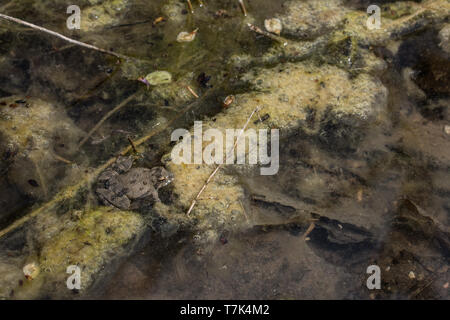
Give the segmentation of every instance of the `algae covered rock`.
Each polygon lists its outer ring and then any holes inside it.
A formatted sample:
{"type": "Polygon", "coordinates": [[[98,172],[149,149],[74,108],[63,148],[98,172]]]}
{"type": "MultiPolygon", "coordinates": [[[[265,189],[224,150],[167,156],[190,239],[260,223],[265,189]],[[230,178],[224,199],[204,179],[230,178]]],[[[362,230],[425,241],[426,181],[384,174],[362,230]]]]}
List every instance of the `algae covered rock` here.
{"type": "Polygon", "coordinates": [[[46,278],[46,287],[54,287],[61,292],[67,290],[65,280],[68,276],[66,272],[67,267],[73,265],[81,268],[81,290],[88,288],[98,277],[102,269],[116,259],[127,254],[129,248],[139,240],[145,228],[144,220],[139,214],[127,211],[121,211],[105,207],[100,207],[82,214],[78,221],[69,224],[58,234],[42,244],[39,263],[42,273],[46,278]]]}
{"type": "Polygon", "coordinates": [[[256,69],[245,74],[242,79],[249,82],[256,92],[242,95],[237,97],[245,105],[249,105],[249,109],[259,104],[263,106],[263,110],[269,114],[272,126],[289,129],[303,123],[303,129],[312,133],[321,128],[323,120],[330,116],[342,120],[352,118],[354,125],[358,126],[373,120],[385,109],[387,102],[387,91],[378,79],[367,74],[361,74],[353,79],[348,72],[334,66],[328,65],[318,66],[313,63],[306,62],[301,64],[286,64],[270,69],[256,69]]]}
{"type": "Polygon", "coordinates": [[[18,281],[20,280],[24,281],[23,273],[19,265],[12,263],[8,262],[7,256],[1,256],[2,262],[0,262],[0,300],[13,298],[14,294],[14,289],[17,285],[18,281]]]}
{"type": "Polygon", "coordinates": [[[338,26],[343,20],[347,10],[343,4],[343,1],[337,0],[315,0],[313,1],[289,1],[283,5],[286,9],[286,13],[279,16],[284,29],[283,30],[283,34],[297,38],[304,39],[311,39],[322,35],[338,26]]]}
{"type": "MultiPolygon", "coordinates": [[[[14,188],[20,195],[40,200],[48,197],[73,178],[72,174],[77,174],[78,169],[71,166],[69,159],[77,150],[76,144],[82,133],[66,115],[62,110],[51,104],[39,99],[12,96],[0,99],[0,153],[2,160],[0,167],[1,173],[0,184],[6,182],[14,188]],[[67,178],[51,183],[57,175],[65,174],[67,178]]],[[[2,193],[2,202],[17,201],[7,193],[2,193]]],[[[0,215],[0,219],[7,215],[7,211],[0,215]]]]}
{"type": "MultiPolygon", "coordinates": [[[[281,135],[287,135],[296,130],[301,130],[324,142],[323,146],[344,150],[355,148],[364,135],[366,126],[375,125],[387,107],[387,90],[377,78],[365,73],[352,78],[348,72],[337,67],[329,65],[318,66],[311,62],[296,64],[287,63],[270,69],[259,68],[254,69],[242,76],[242,80],[250,85],[250,92],[236,95],[236,102],[212,119],[202,123],[204,131],[210,128],[218,129],[225,137],[227,128],[241,129],[254,110],[260,105],[259,115],[249,122],[247,129],[262,129],[277,128],[281,130],[281,135]]],[[[245,227],[249,222],[244,210],[245,191],[237,177],[224,170],[218,172],[210,182],[191,213],[195,218],[194,230],[198,231],[199,243],[209,243],[218,238],[222,231],[245,227]]],[[[205,164],[178,164],[169,156],[165,158],[167,168],[174,174],[173,190],[177,197],[177,206],[170,208],[160,205],[156,207],[167,216],[177,218],[173,214],[179,210],[187,210],[209,176],[214,171],[214,166],[205,164]]],[[[252,165],[230,165],[228,170],[243,168],[248,175],[258,166],[252,165]]],[[[208,144],[204,142],[203,149],[208,144]]],[[[224,154],[230,151],[224,149],[224,154]]],[[[247,154],[249,148],[245,146],[247,154]]]]}
{"type": "Polygon", "coordinates": [[[384,13],[381,18],[381,28],[372,30],[367,27],[368,15],[366,10],[357,10],[345,5],[340,1],[330,0],[316,1],[312,0],[302,1],[291,0],[284,4],[285,12],[277,15],[283,25],[282,35],[295,40],[286,39],[286,46],[275,45],[260,57],[252,57],[248,55],[236,55],[232,57],[231,64],[238,68],[247,68],[262,65],[271,65],[286,61],[296,62],[304,60],[314,55],[318,56],[324,61],[338,65],[346,69],[352,66],[360,70],[374,67],[379,70],[379,63],[372,58],[367,56],[367,48],[371,46],[384,46],[415,32],[425,29],[431,25],[445,22],[450,11],[450,2],[443,0],[431,0],[420,3],[405,1],[384,4],[381,9],[384,13]],[[336,53],[341,57],[336,57],[336,53]],[[365,61],[367,57],[370,61],[365,61]]]}
{"type": "Polygon", "coordinates": [[[409,34],[423,30],[428,26],[439,23],[448,19],[448,13],[450,9],[450,3],[445,0],[430,0],[419,3],[408,1],[400,1],[393,3],[387,3],[382,7],[381,28],[377,29],[369,29],[367,26],[367,12],[354,10],[348,12],[345,17],[346,21],[345,25],[335,33],[338,35],[348,35],[357,37],[360,43],[366,45],[386,45],[389,41],[399,39],[409,34]]]}
{"type": "Polygon", "coordinates": [[[93,5],[82,10],[81,27],[82,31],[91,31],[97,28],[106,27],[104,26],[112,25],[119,22],[121,17],[125,14],[126,10],[130,4],[128,0],[99,0],[97,1],[92,0],[88,1],[93,5]]]}
{"type": "Polygon", "coordinates": [[[168,17],[168,20],[169,26],[174,27],[179,27],[186,19],[186,15],[183,15],[183,10],[187,9],[186,8],[186,7],[182,2],[174,0],[167,0],[169,1],[165,1],[165,3],[162,7],[162,12],[164,16],[168,17]]]}

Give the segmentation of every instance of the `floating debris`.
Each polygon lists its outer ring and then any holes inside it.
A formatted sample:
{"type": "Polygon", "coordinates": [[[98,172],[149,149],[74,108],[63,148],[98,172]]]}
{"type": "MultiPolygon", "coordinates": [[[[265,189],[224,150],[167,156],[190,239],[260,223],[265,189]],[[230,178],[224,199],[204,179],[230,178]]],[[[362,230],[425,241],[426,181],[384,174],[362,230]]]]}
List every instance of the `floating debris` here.
{"type": "Polygon", "coordinates": [[[412,271],[410,271],[408,275],[409,278],[411,279],[415,279],[416,277],[414,272],[412,271]]]}
{"type": "Polygon", "coordinates": [[[40,269],[35,263],[31,263],[26,265],[23,267],[23,272],[25,276],[26,279],[31,280],[35,279],[38,275],[40,273],[40,269]]]}
{"type": "Polygon", "coordinates": [[[92,138],[91,140],[91,144],[93,145],[97,145],[101,143],[110,137],[109,135],[105,136],[102,136],[98,138],[92,138]]]}
{"type": "Polygon", "coordinates": [[[448,135],[450,135],[450,125],[445,125],[444,128],[444,132],[448,135]]]}
{"type": "Polygon", "coordinates": [[[363,190],[361,189],[359,189],[357,193],[357,200],[358,202],[362,202],[363,198],[363,190]]]}
{"type": "Polygon", "coordinates": [[[223,102],[223,107],[226,108],[232,104],[234,102],[235,98],[233,95],[230,95],[226,97],[223,102]]]}
{"type": "Polygon", "coordinates": [[[149,84],[148,80],[143,77],[139,77],[138,80],[139,81],[143,83],[147,86],[147,90],[150,86],[150,82],[149,84]]]}
{"type": "Polygon", "coordinates": [[[304,235],[304,237],[303,235],[305,242],[308,238],[309,241],[309,237],[308,237],[310,233],[314,230],[315,226],[315,224],[313,221],[309,226],[304,235]]]}
{"type": "Polygon", "coordinates": [[[172,82],[172,76],[169,72],[165,71],[156,71],[149,74],[143,78],[141,77],[137,80],[142,82],[147,85],[148,88],[151,85],[155,86],[158,85],[163,84],[167,84],[172,82]]]}
{"type": "Polygon", "coordinates": [[[197,82],[204,88],[210,88],[213,86],[208,84],[208,83],[211,78],[211,76],[207,75],[203,72],[197,77],[197,82]]]}
{"type": "Polygon", "coordinates": [[[194,12],[192,4],[190,0],[187,0],[187,4],[190,12],[193,14],[194,12]]]}
{"type": "Polygon", "coordinates": [[[276,18],[271,18],[273,19],[266,19],[264,22],[264,23],[266,30],[277,35],[280,35],[282,30],[282,25],[280,20],[276,18]]]}
{"type": "Polygon", "coordinates": [[[189,33],[190,32],[180,32],[177,37],[177,41],[180,42],[190,42],[194,40],[197,32],[198,32],[198,28],[193,31],[189,33]]]}
{"type": "Polygon", "coordinates": [[[239,3],[243,12],[245,17],[247,16],[247,11],[243,0],[239,0],[239,3]]]}
{"type": "Polygon", "coordinates": [[[227,10],[221,9],[218,10],[214,13],[214,17],[217,18],[226,18],[231,16],[229,15],[227,10]]]}
{"type": "Polygon", "coordinates": [[[187,89],[194,97],[198,99],[199,97],[197,93],[189,86],[186,87],[187,89]]]}
{"type": "Polygon", "coordinates": [[[160,23],[163,22],[167,21],[166,20],[166,18],[162,16],[161,16],[157,18],[153,21],[152,25],[153,23],[153,26],[155,26],[160,23]]]}
{"type": "Polygon", "coordinates": [[[263,122],[270,118],[270,115],[268,114],[266,114],[264,115],[257,120],[253,122],[255,123],[254,124],[262,123],[263,122]]]}
{"type": "Polygon", "coordinates": [[[284,46],[288,45],[287,41],[283,38],[275,35],[271,33],[267,32],[256,26],[252,24],[249,23],[247,24],[250,29],[251,30],[256,33],[260,34],[269,38],[280,43],[284,46]]]}

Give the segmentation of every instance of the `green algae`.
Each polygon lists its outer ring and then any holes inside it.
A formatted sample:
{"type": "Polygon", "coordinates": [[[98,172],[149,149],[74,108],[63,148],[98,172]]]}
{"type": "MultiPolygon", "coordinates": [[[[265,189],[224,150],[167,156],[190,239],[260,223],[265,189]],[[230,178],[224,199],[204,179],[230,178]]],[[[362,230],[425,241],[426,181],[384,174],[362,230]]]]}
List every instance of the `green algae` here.
{"type": "Polygon", "coordinates": [[[399,2],[386,4],[381,6],[381,17],[393,20],[398,19],[405,16],[410,15],[414,13],[415,3],[406,1],[404,2],[399,2]]]}
{"type": "Polygon", "coordinates": [[[97,1],[89,0],[92,6],[82,9],[82,23],[81,27],[83,31],[91,31],[95,29],[111,25],[120,21],[120,15],[123,14],[126,9],[129,5],[129,0],[105,0],[97,1]]]}
{"type": "Polygon", "coordinates": [[[139,215],[135,213],[126,211],[120,211],[105,207],[100,207],[82,214],[80,220],[70,225],[70,227],[61,231],[58,235],[50,239],[44,244],[40,254],[39,264],[47,277],[54,277],[58,279],[65,277],[66,268],[71,265],[75,265],[80,267],[82,271],[82,288],[84,289],[90,286],[96,275],[106,263],[116,256],[124,255],[125,246],[130,243],[133,239],[137,239],[144,229],[145,224],[143,218],[139,215]]]}

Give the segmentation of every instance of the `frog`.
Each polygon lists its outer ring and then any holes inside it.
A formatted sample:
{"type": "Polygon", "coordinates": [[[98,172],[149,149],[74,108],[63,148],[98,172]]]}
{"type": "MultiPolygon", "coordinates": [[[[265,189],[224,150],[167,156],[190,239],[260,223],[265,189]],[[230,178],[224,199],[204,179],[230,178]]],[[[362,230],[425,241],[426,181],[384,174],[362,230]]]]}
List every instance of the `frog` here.
{"type": "Polygon", "coordinates": [[[163,167],[159,166],[151,168],[140,167],[132,168],[133,162],[133,157],[119,157],[113,165],[101,173],[98,179],[98,185],[96,191],[99,198],[104,205],[112,206],[122,210],[132,210],[146,207],[160,201],[158,193],[158,190],[170,184],[173,179],[173,174],[163,167]]]}

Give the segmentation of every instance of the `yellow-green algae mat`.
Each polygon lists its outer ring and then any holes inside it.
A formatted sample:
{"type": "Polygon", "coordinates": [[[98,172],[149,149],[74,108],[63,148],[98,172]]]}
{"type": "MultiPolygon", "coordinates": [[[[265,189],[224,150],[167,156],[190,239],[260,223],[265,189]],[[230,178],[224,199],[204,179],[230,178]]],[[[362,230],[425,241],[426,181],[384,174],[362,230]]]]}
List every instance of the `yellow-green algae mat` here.
{"type": "Polygon", "coordinates": [[[38,257],[29,257],[29,262],[37,260],[40,273],[32,280],[24,280],[24,284],[15,288],[15,298],[40,298],[43,292],[57,292],[63,296],[70,294],[70,290],[65,288],[66,280],[70,275],[66,273],[68,265],[79,266],[81,273],[81,292],[90,287],[104,267],[117,257],[124,256],[128,253],[128,248],[139,240],[145,229],[145,222],[141,215],[128,211],[122,211],[108,207],[100,207],[87,212],[75,212],[65,221],[63,229],[54,236],[48,238],[43,245],[38,257]]]}
{"type": "MultiPolygon", "coordinates": [[[[250,121],[248,129],[265,129],[278,128],[283,133],[295,129],[306,120],[308,108],[314,108],[319,119],[324,113],[332,113],[337,118],[354,119],[356,127],[378,121],[387,105],[387,90],[376,77],[363,73],[351,80],[347,72],[334,66],[316,66],[312,63],[288,64],[282,66],[282,73],[279,67],[268,69],[256,69],[242,77],[257,91],[236,96],[237,102],[213,119],[203,122],[203,130],[214,128],[225,134],[227,128],[242,129],[254,109],[261,106],[260,112],[250,121]],[[264,122],[258,121],[258,115],[269,114],[271,118],[264,122]],[[319,83],[327,84],[324,88],[319,83]]],[[[237,177],[221,170],[208,185],[191,214],[196,220],[195,229],[198,233],[199,241],[207,245],[217,239],[221,230],[235,230],[248,227],[248,220],[245,213],[244,190],[237,177]]],[[[172,219],[189,219],[184,215],[176,215],[181,210],[186,211],[215,167],[211,165],[201,164],[175,164],[169,154],[162,158],[166,166],[174,175],[174,191],[178,196],[178,207],[168,207],[161,203],[155,204],[158,212],[172,219]]],[[[254,174],[257,165],[232,165],[233,169],[244,170],[247,176],[254,174]]],[[[203,142],[203,149],[210,143],[203,142]]],[[[230,151],[224,148],[223,155],[230,151]]],[[[248,145],[246,145],[246,155],[248,152],[248,145]]],[[[313,130],[310,134],[318,134],[313,130]]]]}

